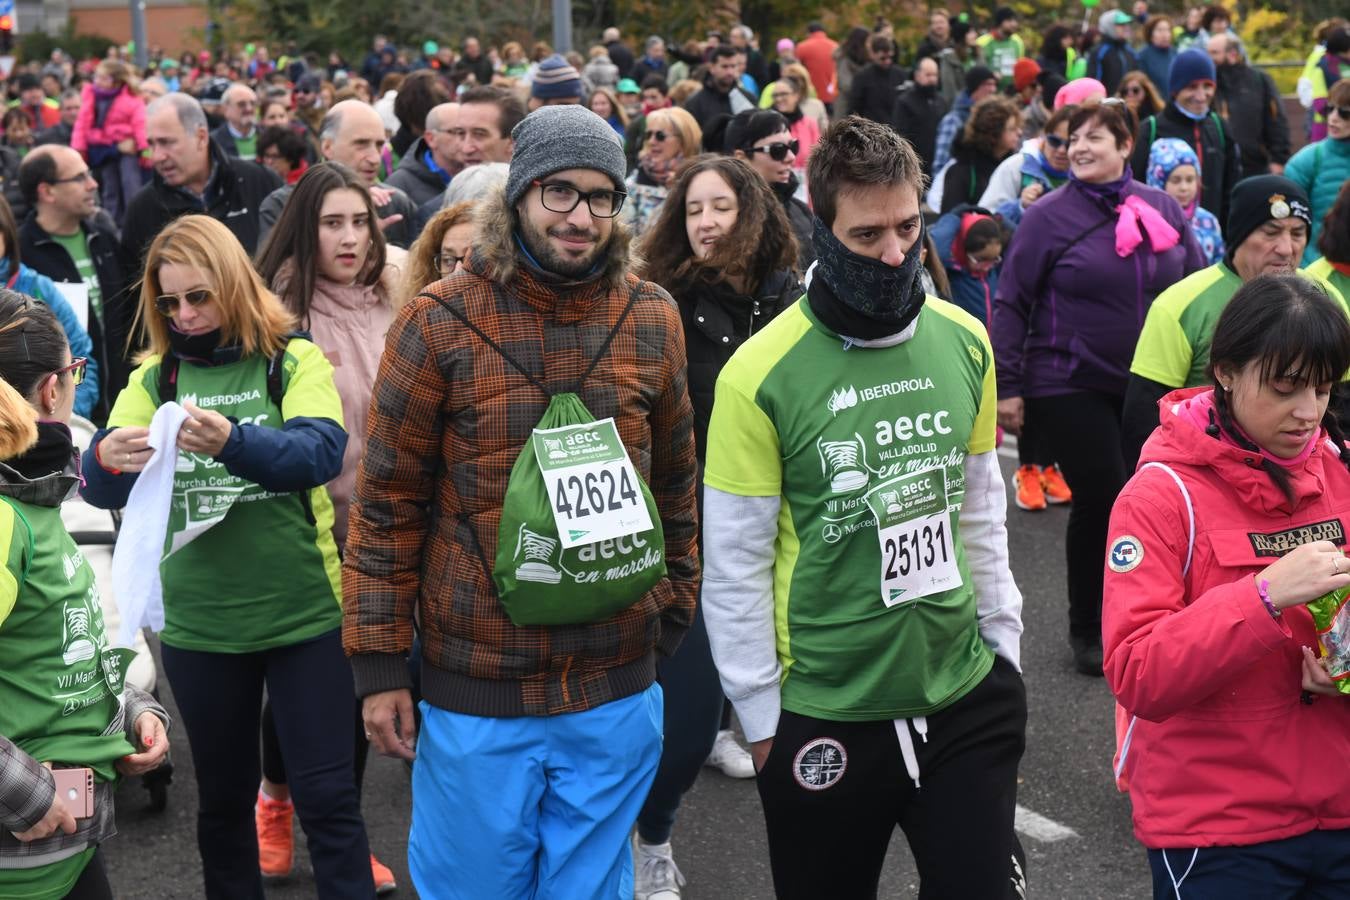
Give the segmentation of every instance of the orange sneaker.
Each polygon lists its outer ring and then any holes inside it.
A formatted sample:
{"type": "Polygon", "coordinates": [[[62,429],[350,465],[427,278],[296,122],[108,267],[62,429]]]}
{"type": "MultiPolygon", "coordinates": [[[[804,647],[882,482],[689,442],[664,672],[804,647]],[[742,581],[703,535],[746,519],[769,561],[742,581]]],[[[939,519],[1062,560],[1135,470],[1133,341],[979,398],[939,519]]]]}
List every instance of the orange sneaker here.
{"type": "Polygon", "coordinates": [[[259,863],[261,874],[267,878],[281,878],[290,875],[293,865],[294,843],[292,821],[294,806],[290,800],[280,801],[269,797],[260,790],[255,808],[255,819],[259,848],[259,863]]]}
{"type": "Polygon", "coordinates": [[[1016,505],[1023,510],[1036,511],[1045,509],[1047,504],[1046,496],[1043,491],[1039,468],[1034,465],[1026,465],[1018,468],[1014,476],[1015,498],[1016,505]]]}
{"type": "Polygon", "coordinates": [[[373,879],[377,895],[383,895],[395,891],[397,887],[395,877],[390,869],[378,861],[375,856],[371,854],[370,861],[373,879]]]}
{"type": "Polygon", "coordinates": [[[1067,483],[1056,466],[1052,464],[1044,467],[1041,471],[1041,485],[1047,503],[1054,505],[1071,503],[1072,493],[1067,483]]]}

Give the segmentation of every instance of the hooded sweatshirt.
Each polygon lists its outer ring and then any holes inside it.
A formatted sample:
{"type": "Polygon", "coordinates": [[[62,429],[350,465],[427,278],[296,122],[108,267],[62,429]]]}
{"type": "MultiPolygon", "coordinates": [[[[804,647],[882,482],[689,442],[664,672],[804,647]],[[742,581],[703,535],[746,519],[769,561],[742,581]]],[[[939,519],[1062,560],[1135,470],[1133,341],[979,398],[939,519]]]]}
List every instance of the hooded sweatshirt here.
{"type": "MultiPolygon", "coordinates": [[[[1173,171],[1180,166],[1187,165],[1194,167],[1197,181],[1203,173],[1196,152],[1186,142],[1176,138],[1159,138],[1150,149],[1147,179],[1148,186],[1163,190],[1173,171]]],[[[1218,220],[1210,211],[1200,206],[1197,198],[1183,208],[1209,265],[1221,262],[1225,253],[1225,245],[1218,220]]]]}
{"type": "Polygon", "coordinates": [[[932,236],[949,279],[953,302],[988,326],[994,296],[997,290],[999,276],[997,267],[982,275],[971,271],[964,244],[969,229],[978,221],[989,216],[964,205],[943,215],[933,227],[932,236]]]}
{"type": "Polygon", "coordinates": [[[1250,451],[1204,432],[1213,390],[1197,388],[1170,393],[1161,402],[1161,425],[1144,447],[1141,462],[1163,462],[1182,479],[1194,513],[1193,539],[1186,500],[1170,474],[1155,467],[1142,468],[1120,493],[1110,519],[1103,605],[1103,641],[1106,679],[1121,706],[1136,719],[1125,760],[1136,836],[1148,848],[1242,846],[1284,839],[1319,829],[1350,829],[1350,769],[1335,762],[1350,756],[1350,705],[1344,698],[1318,697],[1310,704],[1300,703],[1302,646],[1317,646],[1312,620],[1304,606],[1289,607],[1278,620],[1269,614],[1259,596],[1254,576],[1300,543],[1321,539],[1343,541],[1350,516],[1350,473],[1322,432],[1304,459],[1287,465],[1294,500],[1288,500],[1250,451]]]}

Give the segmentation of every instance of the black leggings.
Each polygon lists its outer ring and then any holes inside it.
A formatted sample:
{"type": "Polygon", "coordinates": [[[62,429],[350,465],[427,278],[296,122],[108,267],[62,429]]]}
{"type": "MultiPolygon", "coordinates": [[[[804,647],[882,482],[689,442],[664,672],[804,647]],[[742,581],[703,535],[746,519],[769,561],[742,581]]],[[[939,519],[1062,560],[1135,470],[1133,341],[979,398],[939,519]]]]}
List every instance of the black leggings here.
{"type": "Polygon", "coordinates": [[[1121,442],[1122,397],[1098,392],[1077,392],[1025,400],[1025,418],[1037,435],[1038,449],[1058,464],[1074,496],[1068,519],[1065,540],[1068,586],[1070,637],[1096,644],[1101,642],[1101,612],[1104,561],[1110,510],[1127,477],[1121,442]]]}
{"type": "MultiPolygon", "coordinates": [[[[261,728],[262,770],[264,778],[273,784],[285,786],[287,782],[287,774],[269,698],[263,705],[261,728]]],[[[363,702],[359,697],[355,702],[353,745],[355,783],[359,797],[363,783],[363,779],[369,752],[369,742],[365,736],[362,709],[363,702]]]]}
{"type": "Polygon", "coordinates": [[[1018,437],[1018,458],[1019,466],[1034,465],[1042,468],[1055,463],[1052,454],[1047,453],[1035,430],[1024,421],[1023,427],[1018,437]]]}
{"type": "Polygon", "coordinates": [[[114,896],[105,869],[101,848],[94,851],[94,853],[70,891],[65,895],[65,900],[113,900],[114,896]]]}

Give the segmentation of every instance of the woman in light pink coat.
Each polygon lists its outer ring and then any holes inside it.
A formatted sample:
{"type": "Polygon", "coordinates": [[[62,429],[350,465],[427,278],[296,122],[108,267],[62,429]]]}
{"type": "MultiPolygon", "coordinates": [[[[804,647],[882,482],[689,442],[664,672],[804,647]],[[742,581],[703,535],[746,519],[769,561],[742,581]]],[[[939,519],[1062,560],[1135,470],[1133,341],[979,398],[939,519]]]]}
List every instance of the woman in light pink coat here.
{"type": "MultiPolygon", "coordinates": [[[[326,162],[311,167],[297,183],[257,260],[258,271],[331,361],[348,437],[341,474],[327,485],[335,509],[334,535],[341,550],[346,538],[348,510],[365,441],[368,408],[389,325],[394,315],[392,301],[407,252],[385,245],[371,196],[358,175],[340,163],[326,162]]],[[[269,709],[264,712],[263,743],[263,780],[257,807],[261,867],[264,875],[286,875],[290,869],[291,803],[269,709]]],[[[359,788],[367,749],[358,703],[354,706],[357,782],[359,788]]],[[[371,860],[376,888],[381,894],[394,888],[393,874],[372,855],[371,860]]]]}

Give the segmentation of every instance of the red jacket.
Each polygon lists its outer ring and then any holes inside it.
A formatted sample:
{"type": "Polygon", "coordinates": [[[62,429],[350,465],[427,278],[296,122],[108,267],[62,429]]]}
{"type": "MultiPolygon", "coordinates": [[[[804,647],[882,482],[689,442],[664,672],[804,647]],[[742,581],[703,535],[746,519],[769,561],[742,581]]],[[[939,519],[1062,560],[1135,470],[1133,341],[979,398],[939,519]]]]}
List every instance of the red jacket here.
{"type": "Polygon", "coordinates": [[[832,103],[836,99],[837,77],[834,53],[839,45],[823,32],[816,32],[798,44],[796,50],[797,58],[807,69],[819,100],[825,103],[832,103]]]}
{"type": "Polygon", "coordinates": [[[1317,829],[1350,829],[1350,697],[1317,697],[1311,705],[1301,703],[1301,646],[1317,647],[1311,617],[1303,606],[1287,608],[1279,621],[1271,617],[1259,598],[1253,576],[1291,548],[1312,539],[1343,541],[1350,524],[1350,473],[1324,436],[1308,458],[1289,469],[1295,500],[1291,505],[1251,453],[1209,436],[1184,403],[1207,404],[1209,388],[1174,391],[1161,401],[1162,425],[1144,446],[1140,469],[1117,498],[1110,524],[1103,610],[1103,636],[1107,682],[1123,708],[1137,717],[1126,762],[1136,835],[1149,849],[1248,844],[1288,838],[1317,829]],[[1182,576],[1189,543],[1189,516],[1179,487],[1164,470],[1141,467],[1150,460],[1165,463],[1183,479],[1195,509],[1195,537],[1189,574],[1182,576]]]}
{"type": "Polygon", "coordinates": [[[145,104],[127,85],[113,98],[102,126],[96,124],[96,100],[92,84],[86,84],[83,89],[80,113],[73,128],[70,146],[86,157],[89,145],[114,145],[127,138],[134,139],[138,152],[147,148],[145,117],[145,104]]]}

